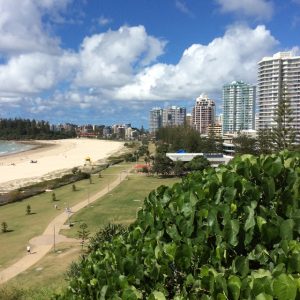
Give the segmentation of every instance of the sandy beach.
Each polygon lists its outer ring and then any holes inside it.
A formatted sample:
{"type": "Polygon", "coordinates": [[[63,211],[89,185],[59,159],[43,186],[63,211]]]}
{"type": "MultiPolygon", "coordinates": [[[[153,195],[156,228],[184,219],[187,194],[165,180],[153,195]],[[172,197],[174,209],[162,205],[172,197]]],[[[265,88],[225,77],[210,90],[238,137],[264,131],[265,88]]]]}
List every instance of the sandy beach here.
{"type": "Polygon", "coordinates": [[[55,177],[64,172],[74,167],[84,165],[86,157],[90,157],[91,161],[94,162],[105,158],[119,151],[123,148],[123,143],[119,142],[88,139],[68,139],[64,140],[44,141],[38,141],[39,147],[27,151],[6,156],[0,157],[0,192],[11,190],[38,181],[55,177]],[[36,163],[32,163],[31,161],[36,161],[36,163]]]}

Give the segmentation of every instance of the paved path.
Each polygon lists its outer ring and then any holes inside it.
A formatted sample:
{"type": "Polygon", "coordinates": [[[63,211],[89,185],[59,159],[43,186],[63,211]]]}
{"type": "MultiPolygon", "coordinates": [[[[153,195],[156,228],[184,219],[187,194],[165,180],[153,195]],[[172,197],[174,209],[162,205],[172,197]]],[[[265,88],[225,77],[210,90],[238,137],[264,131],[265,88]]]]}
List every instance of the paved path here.
{"type": "MultiPolygon", "coordinates": [[[[5,282],[16,276],[30,267],[36,263],[41,259],[52,249],[54,242],[54,226],[56,234],[63,228],[68,219],[68,215],[65,211],[56,217],[50,222],[45,230],[42,235],[32,238],[30,241],[31,250],[32,254],[27,254],[22,258],[18,261],[9,267],[5,269],[0,272],[0,284],[5,282]]],[[[102,190],[95,194],[89,197],[77,204],[71,207],[71,214],[78,212],[81,209],[103,196],[123,181],[127,177],[129,170],[126,172],[121,172],[116,180],[108,184],[108,186],[102,190]]],[[[62,235],[55,235],[55,239],[57,243],[62,242],[73,242],[78,240],[74,239],[70,239],[62,235]]],[[[24,245],[24,252],[26,249],[26,245],[24,245]]]]}

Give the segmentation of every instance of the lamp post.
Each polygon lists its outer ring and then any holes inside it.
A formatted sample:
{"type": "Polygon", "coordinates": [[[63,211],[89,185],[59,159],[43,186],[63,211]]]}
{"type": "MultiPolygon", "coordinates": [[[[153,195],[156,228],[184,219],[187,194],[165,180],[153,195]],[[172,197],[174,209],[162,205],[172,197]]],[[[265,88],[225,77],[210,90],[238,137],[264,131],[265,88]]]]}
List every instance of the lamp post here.
{"type": "Polygon", "coordinates": [[[54,252],[56,252],[55,245],[56,247],[55,234],[55,226],[54,224],[53,231],[53,235],[54,233],[53,240],[53,246],[54,252]]]}

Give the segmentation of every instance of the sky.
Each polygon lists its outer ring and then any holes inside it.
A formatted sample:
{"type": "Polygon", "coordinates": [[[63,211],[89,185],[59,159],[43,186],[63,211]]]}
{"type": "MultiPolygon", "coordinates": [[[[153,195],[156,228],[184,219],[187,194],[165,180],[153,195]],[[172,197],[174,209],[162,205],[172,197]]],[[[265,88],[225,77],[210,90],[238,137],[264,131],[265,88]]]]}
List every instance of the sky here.
{"type": "Polygon", "coordinates": [[[21,0],[0,0],[0,118],[27,118],[39,120],[44,119],[53,124],[68,122],[78,124],[101,124],[130,123],[134,126],[147,128],[149,111],[153,107],[166,107],[171,105],[186,106],[189,113],[198,95],[205,94],[216,101],[218,114],[222,112],[222,86],[235,80],[241,80],[251,84],[257,84],[257,63],[265,56],[270,56],[279,51],[292,51],[298,56],[300,52],[300,0],[21,0]]]}

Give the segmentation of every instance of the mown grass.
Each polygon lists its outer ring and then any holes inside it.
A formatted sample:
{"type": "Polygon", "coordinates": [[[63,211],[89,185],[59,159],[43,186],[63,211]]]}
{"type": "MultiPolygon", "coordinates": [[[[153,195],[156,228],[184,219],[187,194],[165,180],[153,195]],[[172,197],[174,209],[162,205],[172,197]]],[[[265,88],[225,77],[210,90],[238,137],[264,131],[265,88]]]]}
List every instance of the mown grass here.
{"type": "MultiPolygon", "coordinates": [[[[165,178],[149,177],[142,175],[134,174],[129,176],[129,179],[124,181],[117,187],[88,207],[81,210],[72,217],[72,222],[75,222],[75,226],[68,230],[62,230],[61,233],[70,237],[78,237],[78,231],[80,222],[85,222],[92,234],[96,232],[102,227],[110,223],[119,223],[127,225],[135,220],[137,211],[143,204],[144,198],[154,189],[161,185],[171,185],[181,180],[177,178],[165,178]]],[[[0,288],[0,300],[2,296],[9,300],[17,299],[20,300],[32,300],[49,299],[53,293],[58,293],[66,287],[65,274],[71,262],[77,259],[81,253],[79,244],[58,244],[56,253],[50,252],[39,262],[29,269],[8,282],[0,288]]],[[[112,167],[115,168],[119,171],[119,167],[112,167]]]]}
{"type": "Polygon", "coordinates": [[[94,233],[109,223],[120,223],[128,225],[135,220],[137,211],[143,206],[144,198],[154,189],[161,185],[165,185],[169,186],[181,180],[177,178],[162,178],[133,174],[128,177],[129,179],[124,181],[113,190],[103,197],[95,202],[90,206],[80,211],[72,217],[72,221],[76,225],[70,229],[61,231],[61,233],[69,237],[77,237],[78,235],[77,231],[80,223],[86,223],[90,232],[94,233]]]}
{"type": "Polygon", "coordinates": [[[23,201],[0,206],[0,223],[7,222],[9,232],[5,233],[0,232],[0,243],[1,247],[0,256],[0,270],[20,259],[25,253],[27,245],[30,239],[41,234],[45,229],[49,222],[57,215],[64,211],[65,207],[70,206],[70,207],[108,186],[109,183],[115,180],[124,169],[128,169],[131,165],[127,163],[123,164],[115,165],[101,172],[102,176],[100,179],[97,174],[92,176],[92,183],[91,185],[89,179],[83,180],[75,183],[77,191],[72,192],[72,184],[64,186],[54,190],[57,201],[52,201],[52,192],[42,194],[23,200],[23,201]],[[26,215],[26,206],[30,204],[32,214],[26,215]],[[58,205],[58,210],[54,209],[54,205],[58,205]]]}
{"type": "Polygon", "coordinates": [[[33,300],[50,299],[53,294],[61,292],[67,285],[65,278],[66,271],[71,263],[77,259],[81,252],[79,244],[69,244],[65,243],[58,245],[56,252],[49,252],[46,257],[36,264],[35,265],[0,287],[0,299],[10,300],[14,299],[27,300],[33,300]]]}

